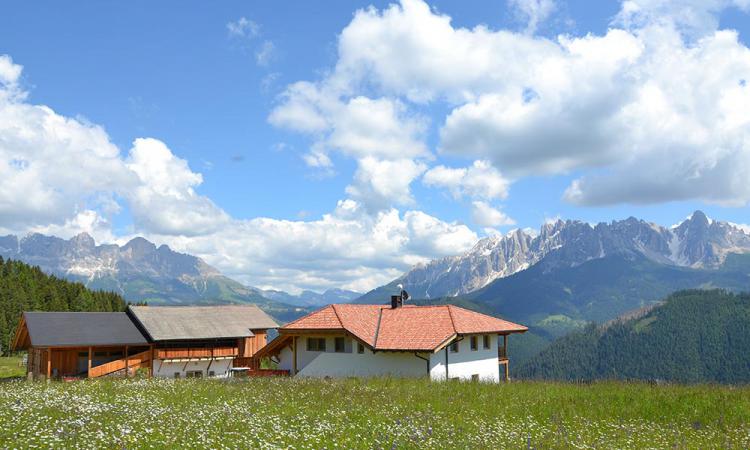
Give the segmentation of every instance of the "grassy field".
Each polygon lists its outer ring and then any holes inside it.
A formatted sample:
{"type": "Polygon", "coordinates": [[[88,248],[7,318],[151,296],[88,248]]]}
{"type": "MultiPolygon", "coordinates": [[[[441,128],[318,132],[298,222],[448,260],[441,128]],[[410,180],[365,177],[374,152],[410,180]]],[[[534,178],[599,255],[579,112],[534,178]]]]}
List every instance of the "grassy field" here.
{"type": "Polygon", "coordinates": [[[431,383],[427,381],[387,379],[326,381],[279,378],[225,381],[211,380],[97,380],[68,383],[0,382],[0,448],[204,448],[588,448],[750,448],[750,389],[712,386],[652,386],[644,384],[605,383],[580,385],[535,382],[516,382],[506,385],[458,383],[431,383]]]}
{"type": "Polygon", "coordinates": [[[17,377],[23,377],[24,375],[25,368],[20,365],[22,358],[20,357],[0,357],[0,379],[6,378],[17,377]]]}

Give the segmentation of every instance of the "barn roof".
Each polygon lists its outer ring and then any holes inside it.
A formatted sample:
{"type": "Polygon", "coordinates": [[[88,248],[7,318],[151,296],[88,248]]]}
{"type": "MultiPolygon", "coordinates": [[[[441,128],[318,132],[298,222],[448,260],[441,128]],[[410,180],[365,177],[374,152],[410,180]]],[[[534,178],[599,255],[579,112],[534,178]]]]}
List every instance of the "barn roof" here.
{"type": "Polygon", "coordinates": [[[310,331],[324,331],[341,330],[349,333],[376,350],[431,351],[438,349],[457,335],[494,333],[501,334],[517,333],[527,331],[527,327],[494,317],[452,305],[442,305],[420,306],[408,305],[396,308],[385,305],[331,304],[278,329],[282,333],[290,333],[310,331]]]}
{"type": "Polygon", "coordinates": [[[56,347],[66,347],[112,345],[146,345],[147,341],[125,312],[24,312],[21,326],[25,326],[28,333],[28,342],[18,342],[15,346],[56,347]]]}
{"type": "Polygon", "coordinates": [[[248,337],[254,335],[252,330],[277,328],[278,324],[268,315],[255,305],[225,305],[221,306],[168,306],[164,307],[150,306],[130,306],[129,311],[134,320],[152,341],[207,339],[248,337]]]}

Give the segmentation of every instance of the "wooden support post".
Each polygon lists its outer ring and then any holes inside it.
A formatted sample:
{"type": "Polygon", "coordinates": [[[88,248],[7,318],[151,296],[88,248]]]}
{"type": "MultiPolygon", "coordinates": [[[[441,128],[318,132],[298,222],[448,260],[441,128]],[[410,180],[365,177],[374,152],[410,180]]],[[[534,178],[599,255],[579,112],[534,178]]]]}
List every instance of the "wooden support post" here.
{"type": "Polygon", "coordinates": [[[47,364],[46,377],[48,381],[51,377],[52,371],[51,365],[52,359],[52,349],[48,347],[47,352],[47,364]]]}
{"type": "Polygon", "coordinates": [[[92,367],[92,347],[88,347],[88,361],[87,378],[90,378],[90,374],[92,367]]]}
{"type": "Polygon", "coordinates": [[[154,348],[153,344],[151,345],[150,346],[150,360],[149,377],[153,377],[154,354],[154,348]]]}
{"type": "Polygon", "coordinates": [[[506,360],[505,365],[505,382],[509,382],[510,381],[509,370],[509,362],[510,361],[506,360]]]}
{"type": "Polygon", "coordinates": [[[297,336],[293,336],[292,347],[293,355],[292,368],[292,375],[296,375],[297,373],[297,336]]]}
{"type": "Polygon", "coordinates": [[[125,349],[125,376],[127,377],[131,376],[129,374],[129,360],[128,347],[126,344],[125,349]]]}

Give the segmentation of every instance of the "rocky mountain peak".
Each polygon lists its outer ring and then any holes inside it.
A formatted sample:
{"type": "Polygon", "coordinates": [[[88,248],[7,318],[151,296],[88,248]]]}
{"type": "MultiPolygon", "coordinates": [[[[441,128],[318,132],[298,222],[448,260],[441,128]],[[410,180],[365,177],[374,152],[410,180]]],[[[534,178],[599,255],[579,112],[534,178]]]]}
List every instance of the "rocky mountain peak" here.
{"type": "Polygon", "coordinates": [[[83,249],[93,249],[96,245],[94,238],[86,232],[82,232],[73,237],[70,241],[75,247],[83,249]]]}
{"type": "Polygon", "coordinates": [[[739,229],[724,222],[710,221],[702,211],[695,211],[691,217],[672,229],[632,217],[622,220],[592,225],[578,220],[557,220],[543,224],[536,235],[517,230],[503,236],[497,235],[484,238],[465,254],[436,260],[416,266],[382,289],[402,282],[417,299],[464,294],[482,288],[496,279],[506,277],[542,262],[543,272],[563,267],[575,267],[590,260],[615,255],[630,257],[641,255],[657,263],[689,267],[715,268],[721,265],[729,253],[750,252],[750,236],[739,229]]]}
{"type": "Polygon", "coordinates": [[[144,238],[139,236],[132,239],[123,246],[122,250],[126,252],[130,252],[134,259],[138,259],[148,254],[152,253],[156,251],[156,245],[152,243],[144,238]]]}

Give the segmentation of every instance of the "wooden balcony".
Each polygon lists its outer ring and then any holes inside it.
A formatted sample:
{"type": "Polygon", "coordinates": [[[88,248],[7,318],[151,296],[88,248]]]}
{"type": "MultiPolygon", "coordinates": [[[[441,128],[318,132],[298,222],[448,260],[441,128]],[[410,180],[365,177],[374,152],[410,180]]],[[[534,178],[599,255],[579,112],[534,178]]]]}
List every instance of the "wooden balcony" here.
{"type": "Polygon", "coordinates": [[[155,350],[155,359],[160,359],[164,360],[173,359],[180,359],[184,360],[189,359],[203,359],[226,358],[232,358],[239,355],[238,347],[210,347],[208,348],[160,348],[155,350]]]}

